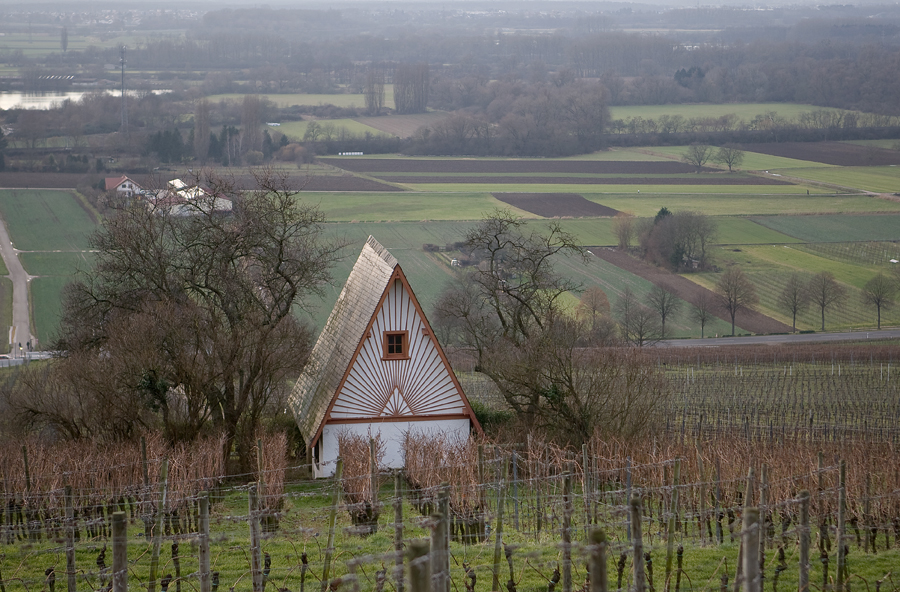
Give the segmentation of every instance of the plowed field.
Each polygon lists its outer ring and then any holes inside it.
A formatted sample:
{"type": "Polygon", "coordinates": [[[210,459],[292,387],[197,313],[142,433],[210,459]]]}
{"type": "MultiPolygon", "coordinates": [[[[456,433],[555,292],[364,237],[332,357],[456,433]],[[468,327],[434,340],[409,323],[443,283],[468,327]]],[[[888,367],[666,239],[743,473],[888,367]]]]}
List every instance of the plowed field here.
{"type": "MultiPolygon", "coordinates": [[[[372,173],[460,173],[483,174],[549,173],[612,174],[642,174],[665,175],[689,173],[695,172],[696,168],[685,163],[670,161],[561,161],[536,159],[532,160],[442,159],[413,159],[319,158],[321,162],[353,172],[372,173]]],[[[702,169],[710,172],[716,169],[702,169]]]]}
{"type": "Polygon", "coordinates": [[[749,176],[738,177],[722,175],[693,175],[686,177],[570,177],[554,176],[550,177],[534,176],[408,176],[375,175],[377,179],[393,183],[424,184],[430,183],[443,184],[463,183],[486,184],[557,184],[580,185],[727,185],[741,186],[752,185],[758,186],[767,185],[792,185],[788,181],[772,178],[749,176]]]}
{"type": "Polygon", "coordinates": [[[569,193],[491,193],[496,199],[520,209],[545,217],[608,217],[615,216],[618,212],[617,210],[592,202],[577,194],[569,193]]]}
{"type": "Polygon", "coordinates": [[[789,158],[840,166],[877,166],[900,165],[900,151],[891,150],[869,146],[863,146],[839,142],[787,142],[783,143],[765,143],[746,145],[748,151],[789,158]]]}

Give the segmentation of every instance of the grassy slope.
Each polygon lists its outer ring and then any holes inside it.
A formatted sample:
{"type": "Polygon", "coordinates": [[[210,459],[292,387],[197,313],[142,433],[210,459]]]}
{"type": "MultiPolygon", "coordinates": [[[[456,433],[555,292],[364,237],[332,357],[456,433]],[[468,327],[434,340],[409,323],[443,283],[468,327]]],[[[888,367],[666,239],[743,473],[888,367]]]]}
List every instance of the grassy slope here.
{"type": "Polygon", "coordinates": [[[758,223],[772,229],[797,238],[805,242],[830,242],[888,240],[900,240],[900,214],[858,215],[843,215],[789,216],[766,216],[752,218],[758,223]]]}
{"type": "Polygon", "coordinates": [[[94,221],[82,207],[74,195],[66,191],[6,189],[0,191],[0,212],[9,229],[11,239],[17,248],[23,250],[81,250],[88,247],[88,235],[95,227],[94,221]]]}

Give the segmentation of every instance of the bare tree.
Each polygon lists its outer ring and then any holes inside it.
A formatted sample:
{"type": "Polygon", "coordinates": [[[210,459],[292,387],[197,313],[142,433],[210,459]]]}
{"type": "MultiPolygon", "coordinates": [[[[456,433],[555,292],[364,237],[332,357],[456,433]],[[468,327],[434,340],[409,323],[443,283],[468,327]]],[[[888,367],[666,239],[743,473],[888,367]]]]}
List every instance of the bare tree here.
{"type": "Polygon", "coordinates": [[[699,172],[708,161],[712,154],[711,146],[699,144],[691,144],[682,155],[682,159],[683,161],[696,167],[699,172]]]}
{"type": "Polygon", "coordinates": [[[714,157],[715,162],[727,165],[730,173],[733,169],[740,166],[743,161],[744,155],[744,151],[732,146],[723,146],[718,148],[714,157]]]}
{"type": "Polygon", "coordinates": [[[426,63],[418,64],[399,64],[395,70],[393,82],[395,109],[400,114],[421,113],[426,111],[429,92],[429,69],[426,63]]]}
{"type": "Polygon", "coordinates": [[[194,155],[201,163],[205,163],[209,155],[210,141],[210,105],[208,100],[204,98],[198,101],[195,107],[194,120],[194,143],[193,147],[194,155]]]}
{"type": "Polygon", "coordinates": [[[373,66],[367,71],[364,93],[367,114],[372,115],[379,115],[383,109],[385,93],[384,90],[385,78],[383,69],[373,66]]]}
{"type": "Polygon", "coordinates": [[[837,282],[832,273],[827,271],[818,273],[812,277],[807,285],[807,290],[809,295],[810,301],[820,309],[821,317],[821,330],[825,332],[825,314],[828,309],[844,300],[846,296],[846,290],[837,282]]]}
{"type": "Polygon", "coordinates": [[[732,336],[735,335],[735,317],[740,310],[754,307],[758,301],[754,286],[739,267],[731,266],[726,269],[716,284],[716,290],[719,296],[722,308],[729,314],[731,321],[732,336]]]}
{"type": "Polygon", "coordinates": [[[806,284],[799,274],[795,273],[790,276],[787,283],[778,298],[778,305],[792,316],[792,330],[796,333],[796,321],[797,315],[803,312],[809,305],[810,299],[806,284]]]}
{"type": "Polygon", "coordinates": [[[877,327],[880,331],[881,325],[881,313],[882,309],[888,309],[893,305],[895,295],[897,290],[893,282],[883,274],[879,273],[865,284],[862,295],[862,299],[864,304],[876,307],[877,315],[877,327]]]}
{"type": "Polygon", "coordinates": [[[68,30],[66,26],[63,26],[60,31],[60,45],[63,52],[64,53],[68,52],[67,51],[69,39],[68,41],[68,30]]]}
{"type": "Polygon", "coordinates": [[[596,286],[591,286],[584,291],[575,310],[576,318],[580,321],[586,323],[590,331],[594,331],[598,324],[601,318],[610,314],[610,305],[606,293],[600,288],[596,286]]]}
{"type": "Polygon", "coordinates": [[[648,307],[640,303],[635,294],[631,291],[630,287],[626,287],[616,304],[616,313],[618,317],[623,340],[633,345],[640,347],[658,342],[663,337],[658,315],[648,307]]]}
{"type": "Polygon", "coordinates": [[[634,233],[634,216],[620,211],[615,217],[613,223],[613,229],[618,241],[618,248],[621,250],[627,250],[630,246],[634,233]]]}
{"type": "Polygon", "coordinates": [[[257,177],[258,191],[239,193],[228,183],[210,175],[195,181],[211,188],[209,200],[199,198],[191,215],[175,215],[137,203],[107,220],[92,239],[97,264],[66,290],[58,349],[70,360],[95,360],[96,377],[116,379],[114,392],[130,394],[133,406],[146,406],[160,415],[171,439],[194,436],[207,421],[224,432],[228,454],[234,445],[242,459],[247,462],[261,417],[291,378],[300,372],[310,349],[312,333],[293,315],[303,296],[316,292],[329,278],[329,270],[342,245],[322,238],[322,213],[297,199],[283,177],[264,172],[257,177]],[[236,203],[232,216],[216,210],[213,200],[229,195],[236,203]]]}
{"type": "Polygon", "coordinates": [[[259,95],[245,95],[242,106],[241,119],[241,154],[246,153],[248,151],[260,151],[262,147],[263,134],[262,133],[262,103],[259,95]]]}
{"type": "Polygon", "coordinates": [[[691,304],[690,315],[692,319],[700,324],[701,332],[701,339],[704,338],[705,325],[716,317],[713,312],[714,303],[713,299],[707,290],[700,292],[691,304]]]}
{"type": "Polygon", "coordinates": [[[668,289],[662,286],[655,285],[648,293],[646,299],[647,305],[659,316],[661,329],[660,334],[662,339],[666,339],[668,336],[666,329],[666,321],[674,317],[679,312],[681,305],[681,299],[668,289]]]}

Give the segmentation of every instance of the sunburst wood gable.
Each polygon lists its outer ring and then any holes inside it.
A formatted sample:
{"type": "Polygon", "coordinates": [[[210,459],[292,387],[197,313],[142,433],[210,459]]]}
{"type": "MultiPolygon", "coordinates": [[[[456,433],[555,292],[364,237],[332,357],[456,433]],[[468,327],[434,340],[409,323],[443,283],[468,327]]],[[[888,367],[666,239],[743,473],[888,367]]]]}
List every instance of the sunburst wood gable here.
{"type": "Polygon", "coordinates": [[[477,431],[481,429],[458,381],[405,275],[396,260],[370,236],[311,356],[312,361],[328,360],[329,370],[322,374],[304,371],[292,395],[292,403],[307,400],[307,404],[292,405],[302,432],[309,446],[315,446],[326,424],[426,421],[468,419],[477,431]],[[386,359],[384,337],[386,331],[405,334],[407,351],[402,359],[386,359]],[[341,323],[336,314],[354,314],[353,322],[341,323]],[[348,288],[364,301],[354,307],[348,288]],[[370,291],[362,295],[357,288],[363,283],[370,291]],[[336,338],[338,325],[342,326],[342,337],[336,338]],[[352,351],[345,349],[351,342],[356,346],[352,351]],[[364,321],[360,310],[369,311],[364,321]],[[334,348],[343,350],[334,356],[334,348]]]}

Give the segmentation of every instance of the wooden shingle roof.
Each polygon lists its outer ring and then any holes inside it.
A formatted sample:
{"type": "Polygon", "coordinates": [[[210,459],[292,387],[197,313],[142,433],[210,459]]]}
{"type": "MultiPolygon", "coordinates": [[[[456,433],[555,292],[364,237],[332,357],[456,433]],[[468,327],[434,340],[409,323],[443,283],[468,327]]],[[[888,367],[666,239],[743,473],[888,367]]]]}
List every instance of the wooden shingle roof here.
{"type": "Polygon", "coordinates": [[[289,403],[302,435],[308,444],[314,438],[328,411],[329,405],[380,302],[383,293],[393,274],[398,262],[377,240],[369,236],[332,311],[307,363],[289,398],[289,403]]]}

